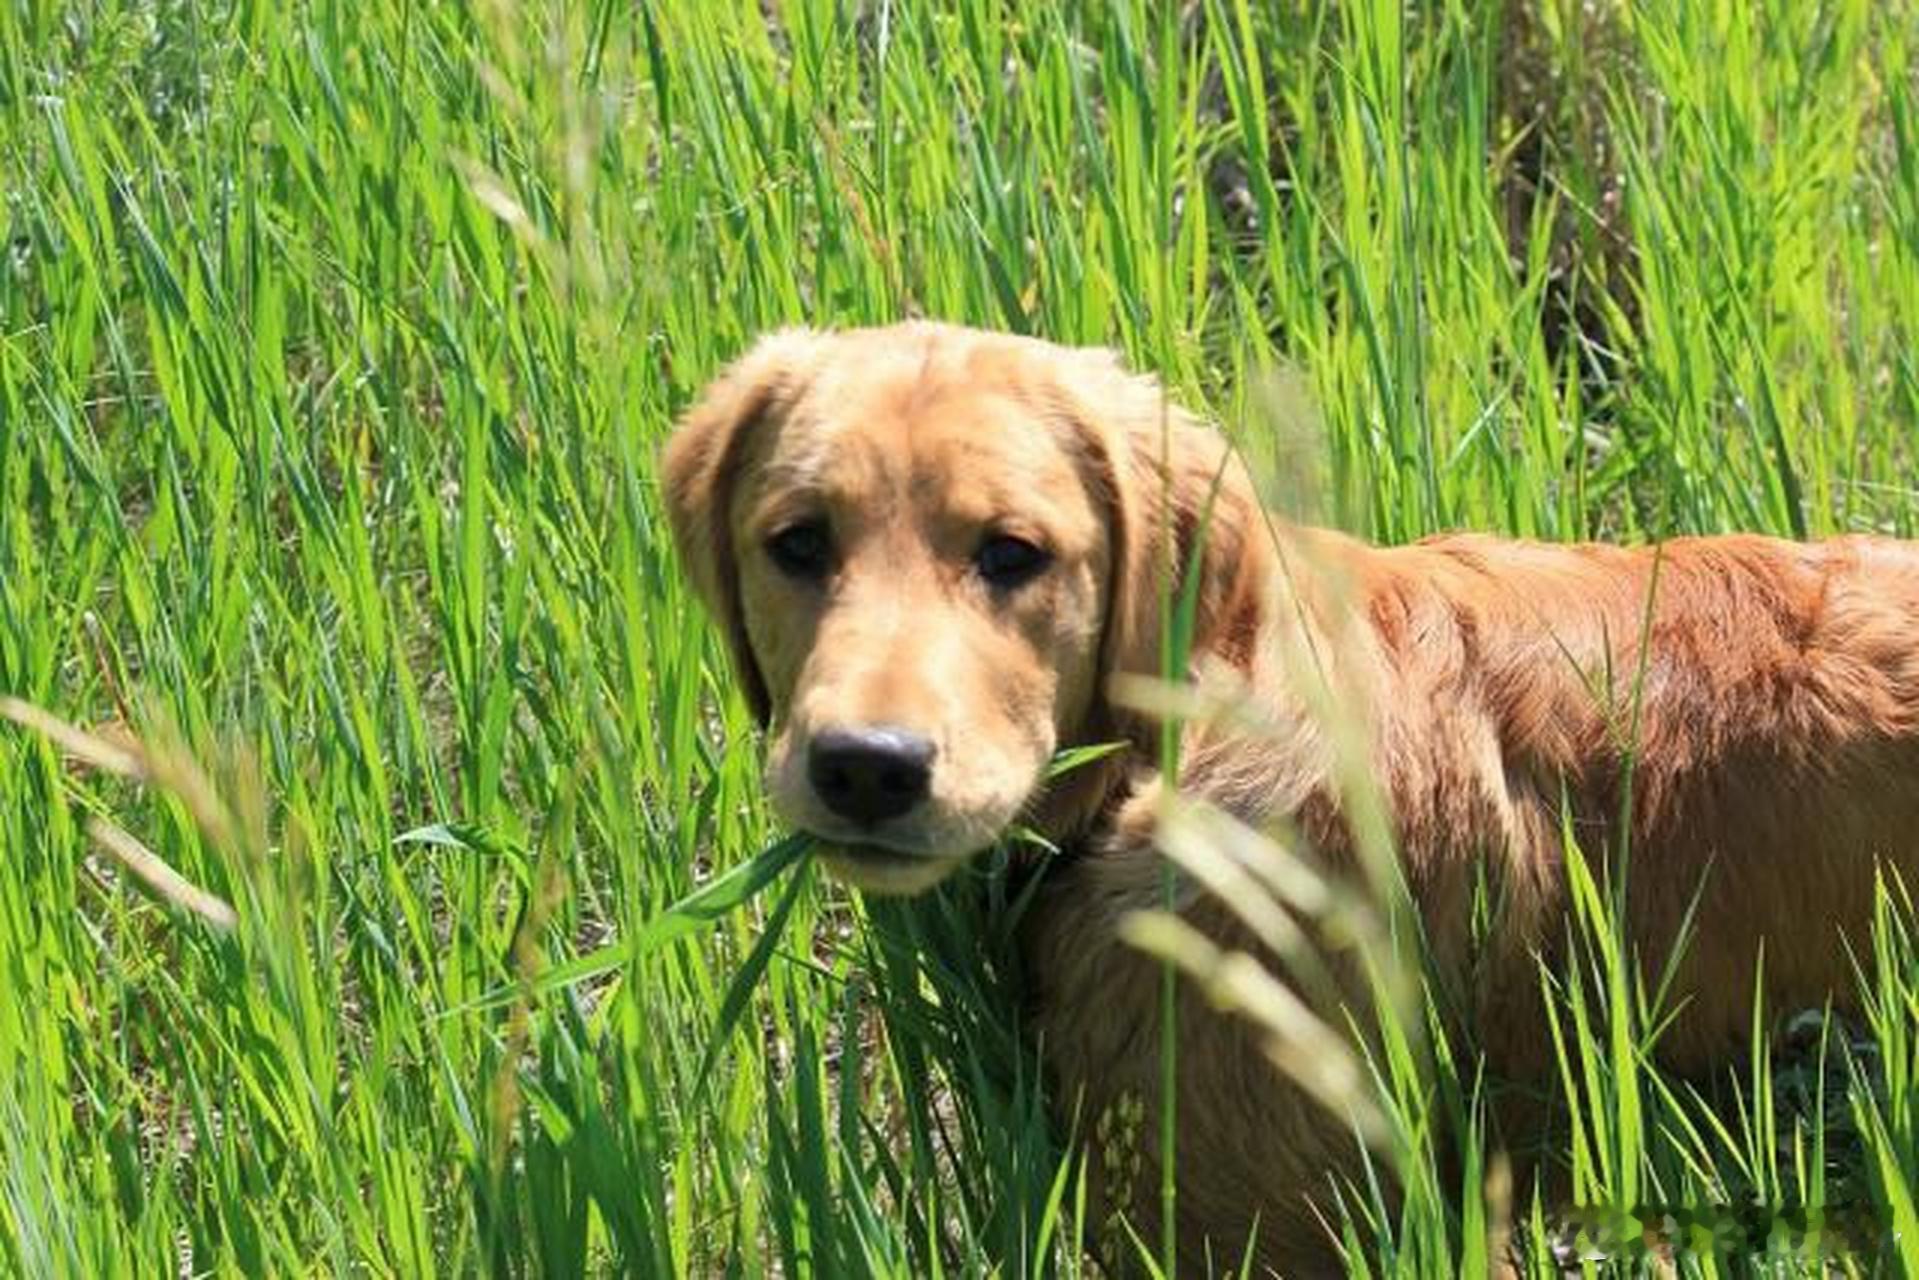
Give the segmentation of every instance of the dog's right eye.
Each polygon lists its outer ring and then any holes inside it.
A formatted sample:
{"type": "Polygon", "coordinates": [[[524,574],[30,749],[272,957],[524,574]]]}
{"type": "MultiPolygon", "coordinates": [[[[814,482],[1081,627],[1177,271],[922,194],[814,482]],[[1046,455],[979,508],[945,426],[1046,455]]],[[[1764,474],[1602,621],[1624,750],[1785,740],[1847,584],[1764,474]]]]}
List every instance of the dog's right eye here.
{"type": "Polygon", "coordinates": [[[788,526],[772,536],[765,545],[769,556],[781,571],[791,577],[802,579],[817,579],[826,575],[831,556],[831,542],[829,532],[823,522],[809,521],[788,526]]]}

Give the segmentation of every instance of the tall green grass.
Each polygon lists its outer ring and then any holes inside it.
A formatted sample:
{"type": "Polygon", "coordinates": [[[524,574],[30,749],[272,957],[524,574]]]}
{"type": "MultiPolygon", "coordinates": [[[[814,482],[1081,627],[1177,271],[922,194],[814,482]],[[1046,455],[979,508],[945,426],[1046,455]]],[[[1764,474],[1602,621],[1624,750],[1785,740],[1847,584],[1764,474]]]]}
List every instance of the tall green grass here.
{"type": "MultiPolygon", "coordinates": [[[[819,879],[792,880],[687,935],[642,949],[668,906],[773,842],[745,708],[666,548],[653,462],[671,418],[721,362],[768,327],[936,316],[1121,348],[1224,421],[1309,510],[1391,540],[1463,524],[1556,538],[1734,528],[1913,532],[1919,385],[1919,132],[1909,5],[1843,0],[1673,6],[1620,3],[1081,4],[731,3],[23,3],[0,17],[0,692],[147,745],[146,784],[81,765],[39,734],[0,727],[0,1268],[32,1275],[266,1271],[1015,1274],[1081,1270],[1082,1170],[1045,1115],[1032,1047],[1020,1041],[1007,885],[990,861],[927,905],[863,904],[819,879]],[[105,818],[238,912],[231,932],[143,893],[91,829],[105,818]]],[[[1583,1075],[1563,1090],[1596,1121],[1631,1093],[1640,1120],[1590,1138],[1592,1191],[1819,1193],[1826,1121],[1774,1115],[1764,1054],[1747,1071],[1743,1110],[1698,1104],[1633,1053],[1639,1014],[1601,965],[1599,987],[1548,992],[1583,1075]]],[[[1472,1064],[1441,1047],[1377,1065],[1405,1199],[1352,1189],[1354,1249],[1395,1273],[1445,1274],[1485,1245],[1472,1064]],[[1464,1173],[1442,1156],[1445,1127],[1466,1129],[1464,1173]]],[[[1911,919],[1890,907],[1859,953],[1874,1046],[1846,1077],[1864,1197],[1892,1224],[1915,1221],[1911,919]]],[[[1542,1270],[1548,1225],[1518,1188],[1515,1236],[1542,1270]]]]}

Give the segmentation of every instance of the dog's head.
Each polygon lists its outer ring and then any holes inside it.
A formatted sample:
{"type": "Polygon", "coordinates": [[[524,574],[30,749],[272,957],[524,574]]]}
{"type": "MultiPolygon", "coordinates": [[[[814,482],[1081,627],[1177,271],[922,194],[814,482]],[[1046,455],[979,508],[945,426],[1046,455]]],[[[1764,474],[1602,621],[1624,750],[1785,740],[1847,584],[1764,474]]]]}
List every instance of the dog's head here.
{"type": "Polygon", "coordinates": [[[716,380],[679,424],[662,463],[667,514],[695,586],[725,630],[747,698],[769,732],[768,783],[781,816],[826,843],[830,864],[845,878],[872,889],[911,893],[930,886],[1019,820],[1037,820],[1058,835],[1097,808],[1096,785],[1082,778],[1045,797],[1046,767],[1056,748],[1143,732],[1108,706],[1103,689],[1113,671],[1159,671],[1162,603],[1188,569],[1199,574],[1192,645],[1244,664],[1259,625],[1257,581],[1265,544],[1250,488],[1219,437],[1168,405],[1155,381],[1126,373],[1110,353],[926,323],[840,333],[785,332],[766,338],[716,380]]]}

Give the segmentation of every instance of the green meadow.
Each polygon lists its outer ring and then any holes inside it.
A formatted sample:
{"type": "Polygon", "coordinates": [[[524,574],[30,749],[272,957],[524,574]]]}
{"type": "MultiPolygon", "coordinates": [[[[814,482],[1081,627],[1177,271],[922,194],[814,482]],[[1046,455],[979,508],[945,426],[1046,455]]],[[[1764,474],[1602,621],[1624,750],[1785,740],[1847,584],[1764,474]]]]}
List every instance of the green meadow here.
{"type": "MultiPolygon", "coordinates": [[[[767,329],[931,316],[1118,348],[1232,433],[1287,513],[1397,542],[1449,528],[1634,541],[1714,530],[1919,532],[1919,10],[1906,0],[1288,0],[589,2],[19,0],[0,11],[0,782],[0,1272],[30,1276],[265,1275],[1011,1276],[1096,1273],[1078,1134],[1047,1121],[1045,1083],[1022,1028],[1004,852],[914,903],[862,899],[818,874],[763,801],[752,718],[667,542],[655,464],[670,423],[721,365],[767,329]]],[[[1603,876],[1582,884],[1573,970],[1540,982],[1540,1033],[1559,1048],[1560,1168],[1578,1202],[1834,1206],[1866,1224],[1844,1266],[1900,1275],[1919,1229],[1919,951],[1904,890],[1888,885],[1873,935],[1856,939],[1858,1017],[1755,1008],[1755,1028],[1792,1027],[1708,1082],[1667,1078],[1647,1056],[1670,1010],[1624,952],[1603,876]]],[[[1334,1221],[1361,1275],[1472,1275],[1508,1238],[1523,1275],[1633,1270],[1578,1260],[1550,1200],[1511,1182],[1484,1138],[1472,1046],[1446,1042],[1416,998],[1373,1035],[1361,1079],[1378,1177],[1341,1188],[1334,1221]]],[[[1680,1275],[1821,1274],[1780,1231],[1762,1259],[1698,1250],[1680,1275]]]]}

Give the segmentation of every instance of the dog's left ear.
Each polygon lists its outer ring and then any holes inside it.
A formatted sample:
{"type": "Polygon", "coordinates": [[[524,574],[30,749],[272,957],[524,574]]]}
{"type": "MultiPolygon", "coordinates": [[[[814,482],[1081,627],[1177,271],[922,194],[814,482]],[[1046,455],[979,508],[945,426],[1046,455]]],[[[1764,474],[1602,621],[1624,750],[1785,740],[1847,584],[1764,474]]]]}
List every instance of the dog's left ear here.
{"type": "Polygon", "coordinates": [[[699,596],[724,631],[738,678],[756,719],[764,726],[771,713],[766,683],[754,659],[744,623],[731,521],[731,491],[751,436],[797,400],[817,363],[823,339],[811,331],[792,329],[769,335],[714,379],[680,419],[661,456],[661,481],[667,515],[681,558],[699,596]]]}
{"type": "Polygon", "coordinates": [[[1181,601],[1193,600],[1186,653],[1193,662],[1208,656],[1248,669],[1266,606],[1263,589],[1274,554],[1266,518],[1245,468],[1224,437],[1171,402],[1157,380],[1127,372],[1110,351],[1075,351],[1062,381],[1080,432],[1089,485],[1105,508],[1111,540],[1111,576],[1101,646],[1101,683],[1119,674],[1160,675],[1165,634],[1181,615],[1181,601]]]}

